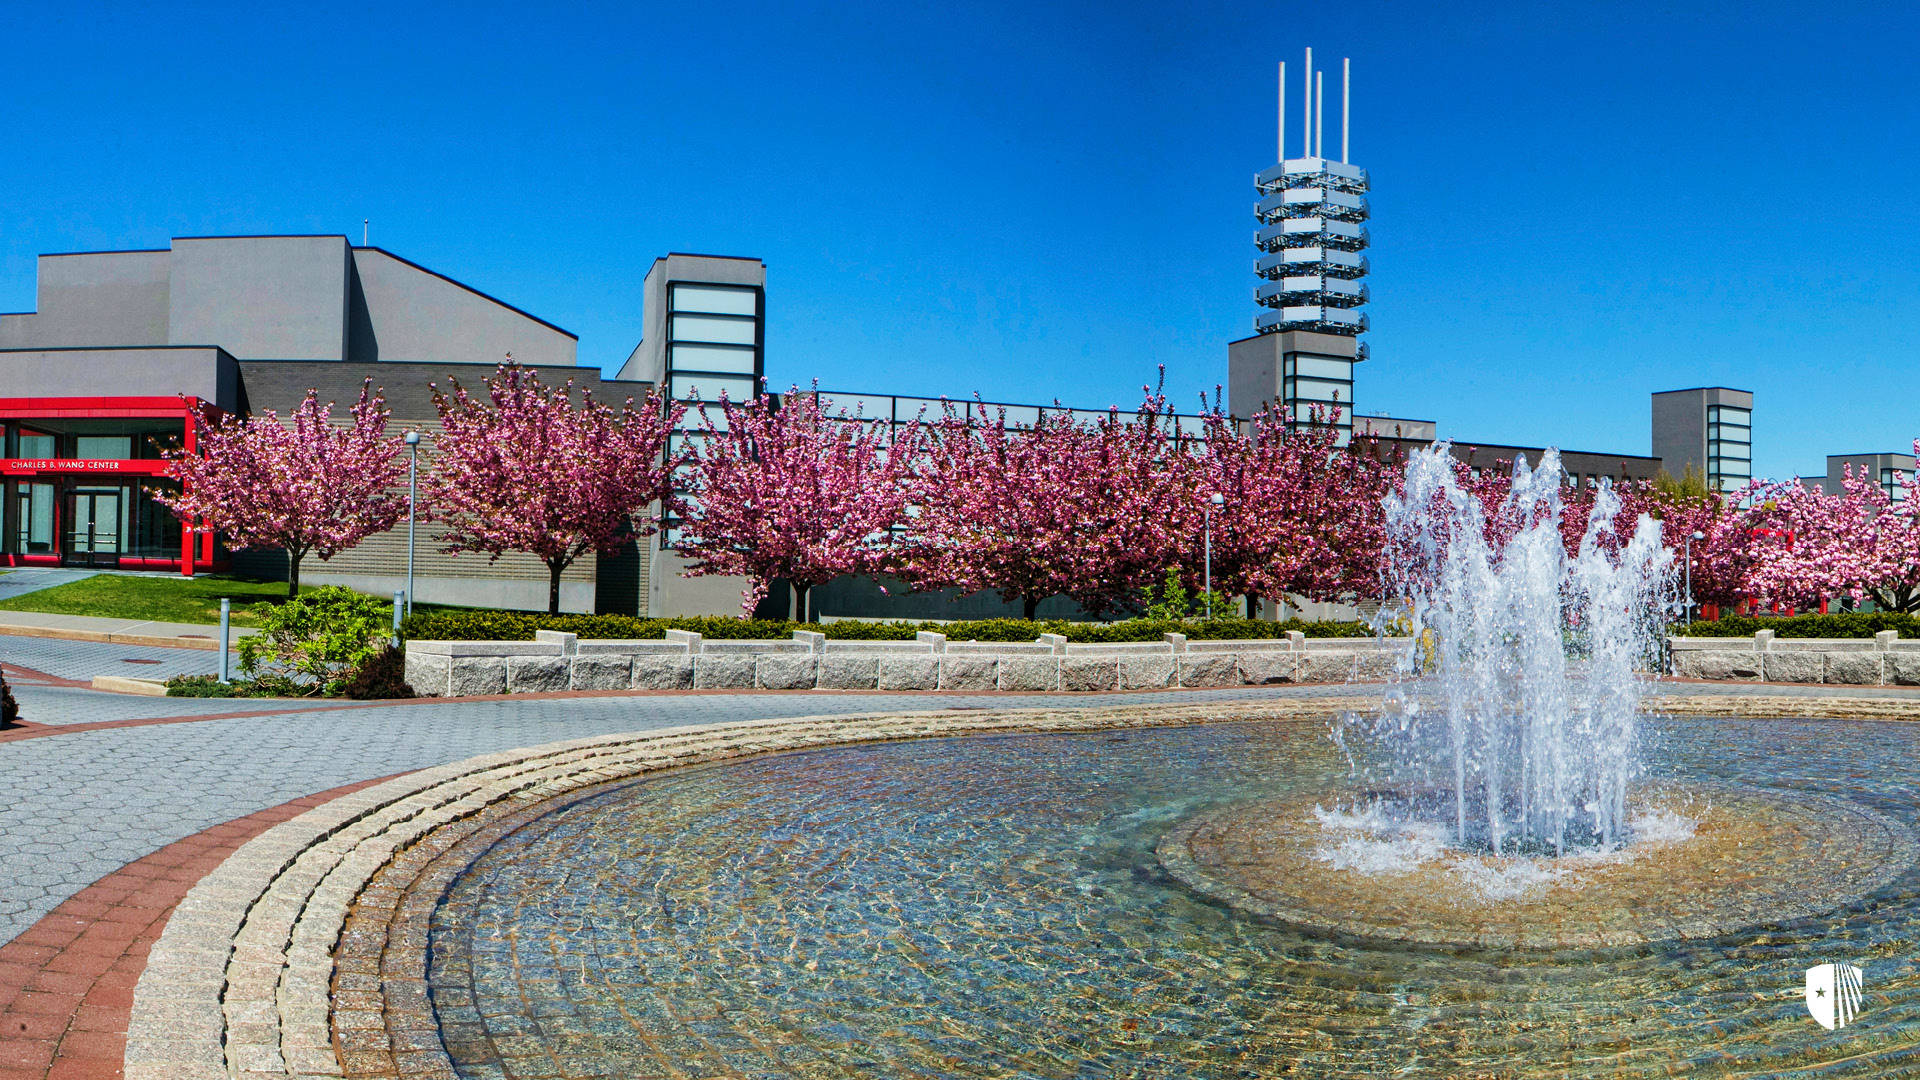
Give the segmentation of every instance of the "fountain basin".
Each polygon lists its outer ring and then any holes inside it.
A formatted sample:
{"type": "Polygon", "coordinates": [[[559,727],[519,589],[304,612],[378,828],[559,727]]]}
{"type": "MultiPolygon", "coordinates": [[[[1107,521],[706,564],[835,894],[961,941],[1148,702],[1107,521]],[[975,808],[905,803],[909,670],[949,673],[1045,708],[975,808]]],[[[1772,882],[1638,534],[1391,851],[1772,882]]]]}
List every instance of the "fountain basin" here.
{"type": "Polygon", "coordinates": [[[1243,914],[1322,934],[1417,945],[1495,949],[1619,949],[1677,940],[1711,938],[1758,925],[1789,922],[1845,908],[1895,882],[1920,860],[1920,845],[1908,825],[1844,797],[1726,784],[1637,790],[1635,803],[1656,818],[1691,822],[1690,835],[1647,836],[1614,850],[1535,858],[1504,858],[1425,845],[1417,831],[1389,837],[1328,824],[1324,792],[1238,802],[1197,815],[1170,829],[1155,849],[1160,866],[1189,889],[1243,914]],[[1378,856],[1368,868],[1345,865],[1371,845],[1378,856]]]}

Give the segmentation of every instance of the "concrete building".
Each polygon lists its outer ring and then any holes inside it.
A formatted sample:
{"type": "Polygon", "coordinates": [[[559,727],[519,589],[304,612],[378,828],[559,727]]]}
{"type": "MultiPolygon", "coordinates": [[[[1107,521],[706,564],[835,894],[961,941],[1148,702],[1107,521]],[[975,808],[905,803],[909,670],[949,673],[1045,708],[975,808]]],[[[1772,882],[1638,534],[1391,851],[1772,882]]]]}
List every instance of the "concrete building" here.
{"type": "Polygon", "coordinates": [[[1752,476],[1752,417],[1754,397],[1751,391],[1722,387],[1699,387],[1654,393],[1651,412],[1652,452],[1667,473],[1678,478],[1691,468],[1704,476],[1709,490],[1728,494],[1746,487],[1752,476]]]}
{"type": "Polygon", "coordinates": [[[1844,491],[1844,480],[1850,468],[1856,478],[1864,477],[1880,485],[1891,499],[1900,499],[1914,480],[1916,469],[1916,458],[1912,453],[1884,452],[1827,455],[1825,475],[1817,481],[1821,489],[1831,494],[1838,494],[1844,491]]]}
{"type": "MultiPolygon", "coordinates": [[[[428,383],[456,378],[475,385],[507,357],[614,398],[632,391],[602,391],[599,371],[575,367],[576,337],[542,319],[379,248],[351,246],[344,236],[178,237],[165,249],[41,255],[35,312],[0,315],[0,423],[5,424],[0,476],[6,486],[0,521],[0,563],[194,570],[217,565],[272,575],[285,561],[270,552],[231,556],[206,531],[186,530],[152,496],[170,487],[160,453],[191,438],[191,417],[205,405],[224,413],[291,410],[312,387],[325,399],[350,404],[368,377],[386,392],[394,430],[435,428],[428,383]]],[[[544,607],[546,569],[530,557],[443,556],[427,531],[418,549],[417,590],[421,600],[483,605],[544,607]]],[[[387,592],[404,585],[404,529],[303,567],[303,580],[387,592]]],[[[587,559],[563,580],[563,603],[571,610],[591,610],[597,603],[596,565],[587,559]]]]}

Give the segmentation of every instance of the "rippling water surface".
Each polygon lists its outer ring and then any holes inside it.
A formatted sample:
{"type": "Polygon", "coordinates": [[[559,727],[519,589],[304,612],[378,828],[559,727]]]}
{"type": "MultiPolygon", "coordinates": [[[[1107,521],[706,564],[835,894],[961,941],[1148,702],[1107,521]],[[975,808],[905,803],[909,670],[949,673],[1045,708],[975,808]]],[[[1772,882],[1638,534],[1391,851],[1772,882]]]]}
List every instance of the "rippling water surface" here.
{"type": "MultiPolygon", "coordinates": [[[[1180,818],[1226,802],[1342,786],[1347,771],[1318,723],[1260,723],[1125,732],[918,741],[772,757],[623,784],[559,806],[493,847],[456,882],[434,918],[430,944],[433,1003],[457,1068],[468,1077],[1057,1077],[1881,1075],[1920,1073],[1920,882],[1911,875],[1856,906],[1797,923],[1615,954],[1425,950],[1334,941],[1247,920],[1197,898],[1159,872],[1153,845],[1180,818]],[[1866,971],[1866,1003],[1855,1025],[1829,1034],[1811,1021],[1799,996],[1805,968],[1820,962],[1852,962],[1866,971]]],[[[1665,722],[1650,731],[1659,774],[1846,795],[1912,825],[1920,781],[1915,725],[1731,720],[1665,722]]]]}

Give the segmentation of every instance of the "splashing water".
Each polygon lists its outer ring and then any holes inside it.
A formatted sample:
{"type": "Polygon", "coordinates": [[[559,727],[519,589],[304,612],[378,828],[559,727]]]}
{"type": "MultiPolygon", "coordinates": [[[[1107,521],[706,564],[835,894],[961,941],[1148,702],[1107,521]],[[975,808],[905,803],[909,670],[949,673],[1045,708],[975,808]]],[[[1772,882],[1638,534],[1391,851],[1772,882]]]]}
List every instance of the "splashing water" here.
{"type": "Polygon", "coordinates": [[[1412,456],[1401,490],[1384,501],[1389,536],[1385,595],[1398,599],[1381,610],[1379,630],[1412,639],[1402,666],[1409,679],[1389,691],[1378,714],[1350,719],[1338,738],[1355,732],[1382,751],[1377,765],[1408,817],[1442,821],[1453,846],[1504,855],[1559,855],[1576,850],[1612,849],[1631,837],[1626,790],[1641,771],[1636,713],[1644,675],[1659,655],[1661,626],[1676,597],[1673,551],[1662,545],[1659,523],[1642,515],[1629,534],[1615,531],[1621,501],[1603,479],[1576,554],[1570,557],[1562,537],[1563,472],[1557,452],[1549,449],[1536,469],[1519,460],[1501,503],[1490,506],[1460,484],[1449,448],[1444,442],[1412,456]]]}

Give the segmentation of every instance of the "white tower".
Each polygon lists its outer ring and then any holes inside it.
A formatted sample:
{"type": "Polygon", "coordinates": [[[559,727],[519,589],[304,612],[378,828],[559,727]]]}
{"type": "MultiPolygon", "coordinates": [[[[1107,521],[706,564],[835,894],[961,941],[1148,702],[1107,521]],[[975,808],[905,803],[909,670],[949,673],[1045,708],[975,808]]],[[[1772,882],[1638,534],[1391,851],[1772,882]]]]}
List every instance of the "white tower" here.
{"type": "Polygon", "coordinates": [[[1341,159],[1337,162],[1322,156],[1323,108],[1320,90],[1323,74],[1312,67],[1312,50],[1308,48],[1301,156],[1287,158],[1285,143],[1284,63],[1282,66],[1279,163],[1256,174],[1255,183],[1261,197],[1254,208],[1259,221],[1256,300],[1262,307],[1254,328],[1261,333],[1302,330],[1356,337],[1368,327],[1362,308],[1369,295],[1363,280],[1366,272],[1368,174],[1347,162],[1350,79],[1350,61],[1342,60],[1341,159]]]}
{"type": "Polygon", "coordinates": [[[1367,274],[1367,173],[1349,163],[1350,63],[1343,59],[1338,162],[1324,157],[1324,73],[1314,68],[1312,50],[1306,50],[1300,155],[1287,156],[1286,64],[1280,64],[1277,163],[1256,175],[1258,232],[1255,335],[1229,344],[1230,409],[1245,417],[1273,402],[1283,404],[1297,421],[1318,420],[1339,427],[1342,439],[1350,435],[1354,424],[1353,367],[1368,356],[1358,337],[1366,330],[1367,274]]]}

